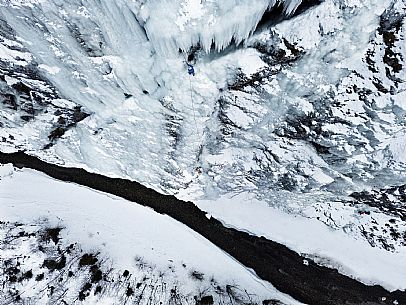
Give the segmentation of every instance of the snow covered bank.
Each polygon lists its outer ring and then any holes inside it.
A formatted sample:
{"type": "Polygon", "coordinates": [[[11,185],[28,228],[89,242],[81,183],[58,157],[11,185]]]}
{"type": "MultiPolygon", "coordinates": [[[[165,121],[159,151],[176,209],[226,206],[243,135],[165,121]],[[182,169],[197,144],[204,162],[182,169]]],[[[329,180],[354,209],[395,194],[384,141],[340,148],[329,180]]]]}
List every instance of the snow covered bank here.
{"type": "MultiPolygon", "coordinates": [[[[280,290],[306,303],[323,305],[333,300],[339,305],[348,302],[356,304],[366,301],[379,304],[389,304],[393,301],[406,301],[406,293],[399,291],[389,292],[380,286],[369,286],[341,274],[337,270],[316,264],[313,259],[302,256],[279,243],[238,230],[231,228],[224,227],[221,222],[202,211],[192,203],[179,200],[172,196],[162,195],[135,182],[121,179],[115,179],[95,174],[91,174],[79,169],[61,167],[46,163],[23,153],[15,154],[1,154],[0,162],[5,163],[10,160],[19,167],[25,166],[31,168],[40,170],[56,178],[69,182],[74,182],[126,198],[134,202],[138,202],[174,219],[178,220],[200,234],[225,251],[247,267],[255,271],[261,279],[267,280],[280,290]]],[[[3,171],[9,176],[9,169],[3,171]]]]}
{"type": "Polygon", "coordinates": [[[206,283],[196,282],[190,279],[190,273],[194,271],[202,274],[209,284],[212,277],[222,285],[237,285],[251,294],[256,301],[273,298],[277,298],[287,304],[300,304],[277,291],[268,283],[259,279],[243,266],[205,239],[190,229],[167,216],[158,214],[152,210],[113,196],[73,184],[56,181],[38,172],[31,170],[13,171],[10,165],[1,166],[0,195],[0,218],[11,222],[34,223],[41,219],[46,219],[52,225],[65,227],[61,234],[64,240],[78,242],[86,251],[99,252],[113,261],[114,266],[123,269],[134,270],[137,257],[164,274],[164,277],[174,283],[179,283],[178,287],[183,295],[192,295],[205,288],[206,283]]]}
{"type": "Polygon", "coordinates": [[[402,248],[398,253],[389,252],[379,248],[373,248],[363,239],[356,239],[341,230],[333,230],[316,219],[311,219],[283,212],[255,199],[252,195],[244,193],[230,198],[225,196],[213,201],[207,200],[196,201],[197,206],[214,217],[221,220],[226,226],[235,228],[285,244],[290,248],[319,262],[338,269],[341,273],[351,276],[369,285],[379,284],[390,290],[406,290],[406,273],[399,270],[406,270],[406,249],[402,248]]]}

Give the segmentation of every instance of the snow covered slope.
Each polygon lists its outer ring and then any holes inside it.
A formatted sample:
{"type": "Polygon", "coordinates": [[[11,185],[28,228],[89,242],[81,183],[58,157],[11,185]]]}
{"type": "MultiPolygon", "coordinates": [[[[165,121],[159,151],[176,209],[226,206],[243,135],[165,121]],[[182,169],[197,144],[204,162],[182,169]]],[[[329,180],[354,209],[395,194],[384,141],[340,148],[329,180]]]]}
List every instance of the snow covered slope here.
{"type": "Polygon", "coordinates": [[[300,304],[277,291],[268,283],[261,280],[243,266],[196,233],[167,216],[158,214],[152,210],[110,195],[93,191],[77,185],[57,181],[31,170],[14,170],[11,165],[1,166],[0,225],[2,260],[1,282],[8,286],[0,294],[1,305],[16,300],[17,295],[25,302],[31,301],[37,304],[48,304],[62,298],[70,304],[79,296],[89,303],[119,304],[122,297],[127,296],[126,302],[135,302],[139,297],[142,304],[171,304],[169,300],[178,298],[182,305],[211,296],[215,302],[229,302],[231,296],[238,305],[248,301],[260,303],[264,300],[276,299],[286,304],[300,304]],[[17,288],[12,276],[23,277],[17,288]],[[51,259],[61,264],[60,268],[51,264],[51,259]],[[84,269],[90,265],[89,278],[84,269]],[[127,269],[127,277],[120,276],[127,269]],[[74,272],[72,276],[67,276],[68,272],[74,272]],[[35,278],[42,273],[41,280],[35,278]],[[128,294],[128,288],[132,288],[132,293],[128,294]],[[98,284],[101,290],[96,293],[98,284]],[[101,272],[106,275],[96,276],[101,272]],[[86,259],[93,262],[87,264],[86,259]],[[26,277],[28,270],[31,275],[26,277]]]}
{"type": "Polygon", "coordinates": [[[198,201],[196,205],[217,219],[222,219],[226,225],[285,244],[290,248],[320,264],[335,268],[341,272],[369,285],[378,284],[389,290],[405,290],[406,274],[398,271],[406,268],[406,247],[394,253],[376,247],[372,248],[366,240],[356,240],[341,230],[332,230],[315,219],[309,219],[300,216],[284,213],[275,208],[271,208],[265,203],[257,200],[248,194],[240,194],[231,198],[225,196],[213,201],[209,200],[198,201]]]}

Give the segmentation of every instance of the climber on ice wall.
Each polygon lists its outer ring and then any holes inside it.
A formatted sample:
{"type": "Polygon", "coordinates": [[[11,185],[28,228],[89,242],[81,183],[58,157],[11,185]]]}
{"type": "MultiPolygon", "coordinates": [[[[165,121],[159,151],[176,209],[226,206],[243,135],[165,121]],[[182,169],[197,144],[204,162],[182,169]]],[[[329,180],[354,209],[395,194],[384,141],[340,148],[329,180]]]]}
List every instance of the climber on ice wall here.
{"type": "Polygon", "coordinates": [[[192,65],[188,63],[186,63],[187,65],[188,74],[191,75],[195,76],[195,71],[193,65],[192,65]]]}

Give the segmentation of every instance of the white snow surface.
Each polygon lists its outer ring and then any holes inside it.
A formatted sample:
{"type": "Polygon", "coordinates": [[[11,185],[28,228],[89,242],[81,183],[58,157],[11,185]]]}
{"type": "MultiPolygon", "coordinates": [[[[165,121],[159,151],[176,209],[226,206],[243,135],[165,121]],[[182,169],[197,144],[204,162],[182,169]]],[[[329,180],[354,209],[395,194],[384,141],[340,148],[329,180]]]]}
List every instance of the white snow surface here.
{"type": "Polygon", "coordinates": [[[372,248],[365,240],[353,238],[340,229],[335,230],[328,227],[316,220],[286,213],[254,198],[249,194],[243,193],[232,197],[224,196],[215,200],[201,200],[196,202],[197,206],[214,217],[222,221],[226,226],[231,227],[273,240],[284,244],[294,251],[313,258],[318,262],[337,269],[342,273],[348,275],[369,285],[379,284],[389,290],[406,289],[406,273],[400,270],[406,270],[406,248],[396,253],[389,252],[379,248],[372,248]]]}
{"type": "MultiPolygon", "coordinates": [[[[89,189],[75,184],[58,181],[33,170],[14,170],[10,164],[0,166],[0,218],[12,222],[34,223],[40,219],[46,219],[51,224],[65,227],[63,240],[80,243],[86,251],[98,251],[112,260],[115,267],[126,269],[134,265],[136,257],[140,257],[151,265],[164,272],[170,264],[177,270],[182,270],[182,264],[203,273],[208,279],[212,276],[220,283],[232,283],[242,287],[260,298],[277,298],[288,304],[300,304],[291,298],[279,292],[268,283],[259,279],[256,275],[201,236],[168,216],[159,214],[150,209],[111,195],[89,189]]],[[[175,272],[174,279],[180,282],[179,288],[185,295],[196,289],[195,284],[182,272],[175,272]]]]}

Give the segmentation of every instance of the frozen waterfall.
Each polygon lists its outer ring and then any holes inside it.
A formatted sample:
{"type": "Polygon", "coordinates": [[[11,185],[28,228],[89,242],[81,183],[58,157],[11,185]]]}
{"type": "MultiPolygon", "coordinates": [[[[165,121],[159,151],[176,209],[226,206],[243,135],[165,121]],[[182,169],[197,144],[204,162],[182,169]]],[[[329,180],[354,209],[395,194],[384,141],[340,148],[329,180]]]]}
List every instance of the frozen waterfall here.
{"type": "Polygon", "coordinates": [[[215,0],[185,0],[181,1],[159,0],[153,0],[148,2],[141,7],[140,16],[145,24],[145,28],[148,36],[158,53],[163,54],[167,54],[171,51],[180,49],[187,51],[190,47],[199,43],[207,53],[214,46],[218,52],[228,46],[233,40],[238,44],[248,38],[250,34],[254,31],[264,12],[278,5],[282,5],[285,13],[289,15],[295,11],[302,1],[300,0],[288,0],[284,1],[270,0],[229,0],[225,1],[215,0]]]}

